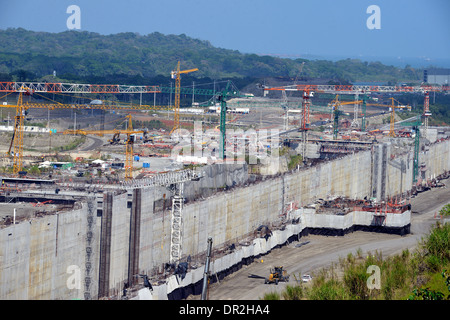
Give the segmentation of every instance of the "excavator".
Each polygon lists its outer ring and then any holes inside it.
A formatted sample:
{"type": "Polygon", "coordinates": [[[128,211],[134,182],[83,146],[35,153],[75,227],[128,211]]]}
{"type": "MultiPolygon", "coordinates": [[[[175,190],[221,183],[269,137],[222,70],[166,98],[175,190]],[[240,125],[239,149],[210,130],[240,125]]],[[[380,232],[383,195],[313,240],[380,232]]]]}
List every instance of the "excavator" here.
{"type": "Polygon", "coordinates": [[[120,140],[120,132],[115,132],[113,135],[112,139],[109,139],[108,142],[113,145],[119,144],[120,140]]]}

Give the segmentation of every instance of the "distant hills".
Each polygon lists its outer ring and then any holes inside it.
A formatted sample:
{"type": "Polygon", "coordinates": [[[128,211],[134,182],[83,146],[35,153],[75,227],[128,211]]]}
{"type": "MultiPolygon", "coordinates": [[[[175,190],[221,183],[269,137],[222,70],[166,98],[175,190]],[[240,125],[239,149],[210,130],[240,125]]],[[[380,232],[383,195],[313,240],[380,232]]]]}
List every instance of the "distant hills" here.
{"type": "Polygon", "coordinates": [[[292,59],[241,53],[235,50],[216,48],[210,42],[191,38],[185,35],[164,35],[157,32],[146,35],[134,33],[122,33],[110,35],[102,35],[92,32],[68,31],[57,33],[38,32],[30,31],[21,28],[11,29],[0,30],[0,81],[10,80],[51,81],[54,69],[59,80],[95,83],[108,83],[145,84],[154,83],[159,76],[161,82],[170,77],[170,72],[176,67],[177,61],[181,61],[183,69],[194,68],[200,69],[190,77],[201,78],[220,79],[229,78],[244,79],[273,78],[305,80],[318,78],[337,83],[347,83],[351,81],[373,81],[389,83],[406,82],[420,82],[423,71],[409,67],[401,68],[385,65],[379,62],[366,62],[355,59],[347,59],[334,62],[323,60],[292,59]],[[299,71],[303,61],[305,63],[300,76],[299,71]]]}

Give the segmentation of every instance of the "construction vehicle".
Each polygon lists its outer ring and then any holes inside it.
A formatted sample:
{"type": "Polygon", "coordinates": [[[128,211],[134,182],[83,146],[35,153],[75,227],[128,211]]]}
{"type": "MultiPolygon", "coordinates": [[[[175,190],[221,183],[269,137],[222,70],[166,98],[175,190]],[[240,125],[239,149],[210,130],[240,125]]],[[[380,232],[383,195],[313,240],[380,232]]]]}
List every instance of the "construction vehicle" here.
{"type": "Polygon", "coordinates": [[[151,137],[149,136],[149,132],[146,130],[144,130],[143,133],[143,143],[153,143],[154,141],[153,137],[151,137]]]}
{"type": "Polygon", "coordinates": [[[120,132],[115,132],[112,138],[107,141],[112,145],[115,145],[120,143],[120,132]]]}
{"type": "Polygon", "coordinates": [[[289,276],[285,270],[283,270],[283,266],[277,266],[275,267],[270,269],[270,274],[268,278],[265,278],[265,282],[263,283],[268,284],[275,283],[276,285],[281,281],[288,282],[289,280],[289,276]]]}

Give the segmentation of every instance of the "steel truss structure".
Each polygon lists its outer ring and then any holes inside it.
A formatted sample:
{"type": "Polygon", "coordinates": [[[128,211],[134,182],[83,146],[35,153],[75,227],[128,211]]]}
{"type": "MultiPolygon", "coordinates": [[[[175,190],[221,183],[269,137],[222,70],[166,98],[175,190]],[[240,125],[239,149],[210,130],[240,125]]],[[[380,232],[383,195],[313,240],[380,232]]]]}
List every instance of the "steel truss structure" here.
{"type": "Polygon", "coordinates": [[[28,82],[0,82],[0,92],[20,92],[22,88],[27,88],[29,91],[39,93],[118,93],[157,93],[161,92],[159,86],[143,86],[121,85],[87,84],[59,83],[50,83],[28,82]]]}
{"type": "Polygon", "coordinates": [[[263,87],[264,93],[265,95],[269,91],[283,91],[281,90],[290,91],[309,91],[325,93],[343,93],[350,94],[373,93],[398,93],[411,92],[422,93],[436,91],[441,92],[450,91],[450,86],[429,85],[413,86],[381,86],[359,85],[307,85],[303,84],[301,85],[291,85],[279,87],[263,87]]]}

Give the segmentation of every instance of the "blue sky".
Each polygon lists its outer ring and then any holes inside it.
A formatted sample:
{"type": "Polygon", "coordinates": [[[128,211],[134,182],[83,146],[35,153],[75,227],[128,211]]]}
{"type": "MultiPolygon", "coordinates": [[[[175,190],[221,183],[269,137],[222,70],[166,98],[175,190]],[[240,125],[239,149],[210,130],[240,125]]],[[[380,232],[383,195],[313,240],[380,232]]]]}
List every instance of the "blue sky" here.
{"type": "Polygon", "coordinates": [[[294,57],[319,58],[339,58],[354,57],[366,60],[382,57],[400,61],[409,58],[438,64],[443,61],[450,61],[450,1],[444,0],[272,0],[131,0],[124,1],[104,0],[26,0],[17,1],[0,0],[0,29],[21,27],[29,30],[53,32],[60,32],[68,30],[66,22],[70,15],[65,11],[69,5],[79,5],[81,12],[81,31],[89,31],[105,34],[112,34],[122,32],[137,32],[143,35],[154,32],[166,34],[185,34],[191,37],[209,41],[216,47],[238,50],[245,53],[274,54],[294,57]],[[370,5],[376,5],[380,7],[381,29],[369,30],[365,23],[371,15],[365,12],[370,5]]]}

